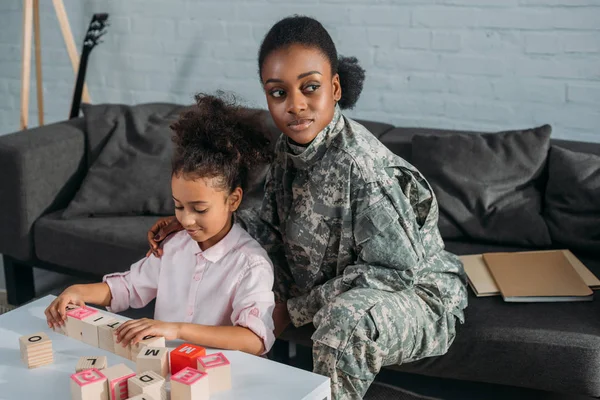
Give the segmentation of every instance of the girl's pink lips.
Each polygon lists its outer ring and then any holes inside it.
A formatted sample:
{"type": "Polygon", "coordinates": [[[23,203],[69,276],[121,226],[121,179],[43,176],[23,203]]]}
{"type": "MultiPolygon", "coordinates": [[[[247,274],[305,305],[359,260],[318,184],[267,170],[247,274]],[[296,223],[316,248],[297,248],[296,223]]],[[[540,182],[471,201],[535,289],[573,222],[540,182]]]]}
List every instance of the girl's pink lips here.
{"type": "Polygon", "coordinates": [[[186,232],[187,230],[188,234],[193,236],[195,234],[200,231],[200,229],[192,230],[187,229],[186,232]]]}
{"type": "Polygon", "coordinates": [[[309,119],[300,119],[290,122],[288,125],[289,129],[296,132],[302,131],[308,128],[314,121],[315,120],[309,119]]]}

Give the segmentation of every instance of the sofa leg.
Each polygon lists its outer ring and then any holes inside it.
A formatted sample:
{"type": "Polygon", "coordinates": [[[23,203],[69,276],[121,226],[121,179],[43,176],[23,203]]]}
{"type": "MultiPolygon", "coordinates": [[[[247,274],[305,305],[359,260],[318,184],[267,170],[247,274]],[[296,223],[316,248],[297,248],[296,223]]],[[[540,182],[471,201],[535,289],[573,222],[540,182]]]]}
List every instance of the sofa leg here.
{"type": "Polygon", "coordinates": [[[15,260],[8,256],[4,255],[3,258],[5,277],[6,282],[8,303],[17,306],[29,301],[35,297],[35,292],[33,271],[33,267],[15,260]]]}

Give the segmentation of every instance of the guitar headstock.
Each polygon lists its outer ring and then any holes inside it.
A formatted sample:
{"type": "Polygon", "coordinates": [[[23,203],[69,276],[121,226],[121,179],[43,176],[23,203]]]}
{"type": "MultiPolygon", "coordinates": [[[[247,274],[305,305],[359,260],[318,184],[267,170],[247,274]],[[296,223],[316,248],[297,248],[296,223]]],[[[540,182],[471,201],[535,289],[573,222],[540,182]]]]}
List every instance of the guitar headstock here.
{"type": "Polygon", "coordinates": [[[97,13],[99,14],[94,14],[90,23],[84,40],[83,51],[90,51],[98,44],[102,42],[99,39],[106,33],[106,28],[109,24],[107,23],[108,15],[107,13],[97,13]]]}

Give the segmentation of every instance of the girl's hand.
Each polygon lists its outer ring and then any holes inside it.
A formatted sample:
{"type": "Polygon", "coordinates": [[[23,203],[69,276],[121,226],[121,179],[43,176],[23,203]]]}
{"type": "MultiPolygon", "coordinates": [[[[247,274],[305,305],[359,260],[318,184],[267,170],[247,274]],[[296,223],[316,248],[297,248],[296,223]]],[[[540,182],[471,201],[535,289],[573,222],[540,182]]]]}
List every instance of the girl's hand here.
{"type": "Polygon", "coordinates": [[[162,248],[159,247],[159,243],[163,241],[168,235],[181,231],[183,228],[175,216],[169,216],[158,220],[150,229],[148,232],[147,237],[150,247],[146,255],[147,258],[152,254],[160,258],[163,252],[162,248]]]}
{"type": "Polygon", "coordinates": [[[81,291],[77,285],[72,285],[64,291],[49,305],[45,311],[45,313],[47,320],[48,326],[53,329],[57,328],[60,326],[64,326],[67,318],[66,313],[66,308],[68,304],[73,304],[81,307],[85,307],[85,305],[81,291]]]}
{"type": "Polygon", "coordinates": [[[116,331],[117,339],[117,343],[121,343],[124,348],[128,344],[135,345],[146,336],[161,336],[165,338],[165,340],[175,340],[179,338],[180,325],[176,323],[163,322],[151,319],[144,318],[137,320],[130,320],[119,326],[116,331]]]}

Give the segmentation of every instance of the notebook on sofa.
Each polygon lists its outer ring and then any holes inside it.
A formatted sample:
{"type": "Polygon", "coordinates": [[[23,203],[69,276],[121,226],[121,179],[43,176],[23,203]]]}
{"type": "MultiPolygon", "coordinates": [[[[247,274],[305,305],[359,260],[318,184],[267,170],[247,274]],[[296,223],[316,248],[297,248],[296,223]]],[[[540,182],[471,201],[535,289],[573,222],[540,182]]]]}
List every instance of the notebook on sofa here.
{"type": "MultiPolygon", "coordinates": [[[[590,272],[580,260],[569,250],[542,251],[509,253],[489,253],[507,255],[504,259],[510,261],[510,269],[519,272],[509,276],[512,288],[517,281],[519,288],[525,287],[529,292],[521,292],[517,297],[509,290],[508,295],[503,295],[506,301],[519,301],[523,302],[544,301],[577,301],[592,300],[592,295],[588,289],[600,289],[600,280],[590,272]],[[575,271],[575,281],[579,278],[585,286],[577,285],[580,291],[578,295],[562,295],[552,284],[563,270],[572,271],[567,273],[572,278],[575,271]],[[541,285],[551,290],[544,295],[540,295],[541,285]],[[538,278],[544,276],[544,281],[538,278]],[[528,276],[534,278],[529,280],[528,276]],[[533,258],[533,262],[529,258],[533,258]]],[[[500,295],[501,291],[482,254],[461,256],[460,258],[464,265],[470,286],[477,297],[500,295]]],[[[564,282],[560,281],[561,289],[564,282]]]]}

